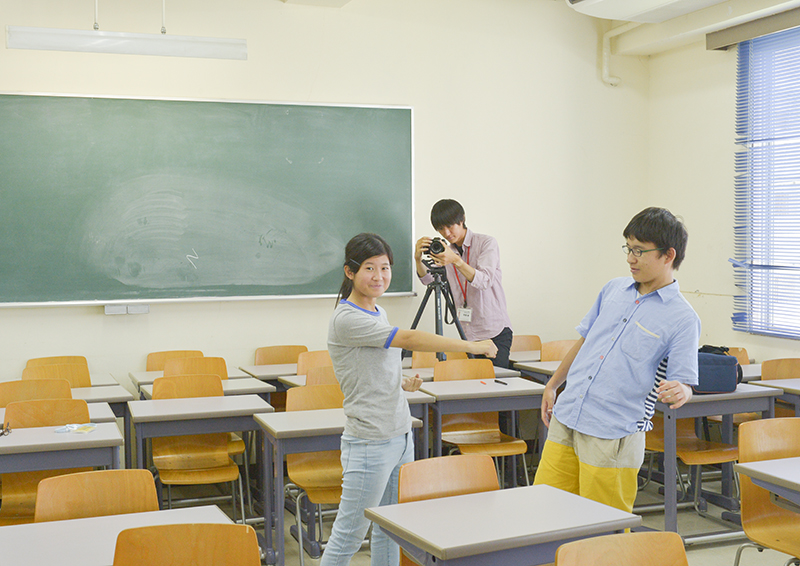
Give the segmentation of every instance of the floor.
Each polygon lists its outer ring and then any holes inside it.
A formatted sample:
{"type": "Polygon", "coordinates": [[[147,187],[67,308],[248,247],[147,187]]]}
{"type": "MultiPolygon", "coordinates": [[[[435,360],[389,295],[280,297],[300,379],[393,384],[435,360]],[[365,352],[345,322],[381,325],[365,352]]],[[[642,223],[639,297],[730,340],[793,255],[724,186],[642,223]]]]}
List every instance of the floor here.
{"type": "MultiPolygon", "coordinates": [[[[747,539],[743,538],[721,543],[714,543],[688,546],[687,551],[688,562],[690,566],[733,566],[737,548],[747,539]]],[[[726,530],[723,526],[714,521],[700,517],[694,510],[679,510],[679,532],[684,535],[689,535],[726,530]]],[[[744,566],[782,566],[790,556],[770,550],[759,553],[755,549],[749,548],[744,550],[740,564],[744,566]]],[[[294,524],[294,516],[286,510],[285,514],[286,564],[291,566],[299,565],[298,546],[296,540],[289,534],[289,526],[294,524]]],[[[663,498],[657,494],[658,484],[652,484],[640,492],[636,505],[659,503],[663,498]]],[[[664,513],[656,512],[643,515],[643,526],[657,530],[663,530],[664,513]]],[[[369,548],[366,544],[354,557],[351,562],[351,566],[369,566],[370,562],[369,548]]],[[[320,562],[305,555],[306,566],[317,566],[320,562]]],[[[709,504],[709,512],[718,517],[722,510],[709,504]]],[[[230,502],[223,502],[218,504],[230,514],[230,502]]],[[[704,482],[704,486],[711,490],[715,489],[715,482],[704,482]]],[[[329,532],[330,523],[326,523],[326,537],[329,532]]],[[[254,525],[257,531],[263,525],[254,525]]]]}

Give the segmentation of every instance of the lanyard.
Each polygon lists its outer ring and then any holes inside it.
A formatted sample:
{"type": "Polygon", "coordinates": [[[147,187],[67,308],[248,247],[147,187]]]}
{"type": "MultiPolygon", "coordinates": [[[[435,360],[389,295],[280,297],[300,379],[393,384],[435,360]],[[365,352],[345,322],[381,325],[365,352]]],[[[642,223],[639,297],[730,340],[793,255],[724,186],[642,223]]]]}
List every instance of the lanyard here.
{"type": "MultiPolygon", "coordinates": [[[[464,302],[463,306],[466,307],[467,305],[467,297],[466,293],[469,281],[465,279],[464,285],[462,286],[459,275],[458,269],[453,265],[457,283],[461,291],[464,302]]],[[[467,247],[466,252],[466,262],[469,266],[469,261],[470,247],[467,247]]]]}

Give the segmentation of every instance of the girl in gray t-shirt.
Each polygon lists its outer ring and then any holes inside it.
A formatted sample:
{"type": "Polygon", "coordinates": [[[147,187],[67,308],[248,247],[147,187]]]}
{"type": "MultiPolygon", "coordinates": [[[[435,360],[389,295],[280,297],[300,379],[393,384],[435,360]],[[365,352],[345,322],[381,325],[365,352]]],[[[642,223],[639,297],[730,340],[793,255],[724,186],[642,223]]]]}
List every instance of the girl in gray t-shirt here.
{"type": "MultiPolygon", "coordinates": [[[[401,373],[401,350],[436,351],[458,351],[494,357],[497,350],[492,340],[469,342],[414,330],[402,330],[390,325],[385,312],[375,301],[390,287],[393,258],[391,248],[379,235],[360,234],[349,241],[345,250],[344,278],[335,310],[329,325],[328,346],[336,375],[344,395],[345,427],[341,440],[343,474],[342,497],[332,531],[321,560],[321,566],[346,565],[359,548],[369,527],[363,511],[369,507],[396,503],[399,468],[413,459],[414,450],[409,409],[402,391],[416,391],[421,385],[420,377],[404,378],[401,373]]],[[[371,543],[371,565],[391,566],[399,564],[399,547],[374,525],[371,543]]]]}

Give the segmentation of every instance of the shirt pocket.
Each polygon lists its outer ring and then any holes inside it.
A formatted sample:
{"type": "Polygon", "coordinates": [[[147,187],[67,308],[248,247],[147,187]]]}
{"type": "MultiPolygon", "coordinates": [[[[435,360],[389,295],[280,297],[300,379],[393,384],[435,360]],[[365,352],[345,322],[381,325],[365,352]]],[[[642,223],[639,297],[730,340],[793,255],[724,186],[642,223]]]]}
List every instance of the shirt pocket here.
{"type": "Polygon", "coordinates": [[[658,349],[662,341],[661,336],[656,332],[647,328],[637,321],[634,320],[622,337],[621,349],[627,355],[636,360],[642,360],[652,356],[654,351],[658,349]]]}

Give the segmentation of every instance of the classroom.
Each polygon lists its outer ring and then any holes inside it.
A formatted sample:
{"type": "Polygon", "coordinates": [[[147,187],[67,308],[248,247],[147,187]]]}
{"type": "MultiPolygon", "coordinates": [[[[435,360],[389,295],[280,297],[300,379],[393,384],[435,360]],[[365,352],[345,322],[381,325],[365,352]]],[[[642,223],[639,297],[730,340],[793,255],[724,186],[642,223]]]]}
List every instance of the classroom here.
{"type": "MultiPolygon", "coordinates": [[[[432,204],[445,197],[463,203],[470,228],[496,237],[502,252],[503,282],[515,334],[538,334],[544,340],[577,339],[576,327],[607,280],[629,273],[622,252],[622,229],[633,215],[647,206],[665,207],[683,219],[689,233],[687,256],[677,275],[683,293],[702,321],[701,343],[744,347],[755,360],[797,357],[796,341],[733,331],[731,323],[734,295],[733,254],[736,50],[707,50],[701,26],[689,17],[666,24],[642,24],[617,43],[625,52],[610,55],[610,73],[621,80],[613,88],[602,81],[603,35],[621,22],[590,17],[571,9],[564,0],[192,0],[166,1],[167,31],[178,35],[247,38],[247,61],[6,49],[0,50],[0,93],[35,93],[165,99],[257,101],[413,107],[413,238],[435,235],[428,218],[432,204]]],[[[75,353],[87,357],[92,373],[109,373],[123,383],[131,370],[144,369],[147,352],[190,348],[224,358],[232,367],[252,363],[255,348],[273,344],[304,344],[312,350],[324,348],[335,297],[153,303],[146,314],[106,315],[102,305],[1,307],[0,381],[18,380],[28,358],[75,353]]],[[[94,5],[88,0],[33,0],[0,4],[2,25],[92,29],[94,5]]],[[[98,2],[101,30],[159,34],[162,24],[161,1],[98,2]]],[[[388,296],[380,300],[393,324],[408,329],[426,288],[415,281],[415,296],[388,296]]],[[[776,0],[727,0],[716,8],[742,11],[747,3],[763,8],[790,3],[776,0]]],[[[420,322],[420,329],[434,330],[430,309],[420,322]]]]}

